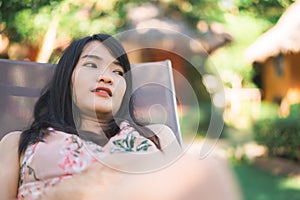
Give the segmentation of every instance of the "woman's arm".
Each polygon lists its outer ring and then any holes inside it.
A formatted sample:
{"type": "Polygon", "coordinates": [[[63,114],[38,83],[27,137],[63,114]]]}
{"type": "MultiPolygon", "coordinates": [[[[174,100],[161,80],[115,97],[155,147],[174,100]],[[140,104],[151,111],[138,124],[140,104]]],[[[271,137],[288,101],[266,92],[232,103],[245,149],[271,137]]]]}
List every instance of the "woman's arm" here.
{"type": "Polygon", "coordinates": [[[18,154],[18,146],[19,142],[20,132],[12,132],[4,136],[0,142],[0,199],[10,200],[15,199],[17,199],[18,182],[19,178],[19,174],[20,166],[18,154]]]}
{"type": "Polygon", "coordinates": [[[40,200],[61,200],[66,199],[83,200],[141,200],[139,199],[148,200],[197,200],[201,199],[218,200],[240,200],[241,198],[234,179],[227,165],[212,158],[207,158],[203,160],[199,160],[189,155],[183,154],[172,132],[167,127],[159,125],[151,125],[149,128],[158,134],[159,138],[161,139],[163,152],[156,156],[150,156],[136,157],[130,154],[115,154],[110,156],[104,164],[97,163],[84,172],[77,175],[44,192],[40,200]],[[115,169],[129,169],[130,173],[121,172],[115,169]],[[110,162],[111,166],[119,164],[124,166],[115,166],[115,168],[111,168],[106,164],[110,162]],[[153,171],[147,169],[151,165],[157,169],[153,171]],[[138,173],[133,173],[132,169],[137,169],[138,173]],[[167,164],[165,160],[170,160],[167,164]],[[159,165],[150,163],[160,163],[159,165]],[[143,174],[142,169],[146,169],[143,174]]]}
{"type": "Polygon", "coordinates": [[[242,198],[238,186],[232,173],[229,168],[224,162],[211,157],[200,160],[190,155],[185,154],[169,166],[154,172],[143,174],[133,175],[117,190],[113,193],[111,193],[111,197],[107,199],[137,200],[141,199],[146,200],[227,200],[241,200],[242,198]]]}
{"type": "Polygon", "coordinates": [[[188,155],[184,155],[174,163],[158,171],[142,174],[128,174],[114,170],[100,164],[95,164],[88,170],[69,179],[62,182],[58,185],[44,192],[39,200],[66,200],[70,199],[75,200],[139,200],[188,200],[240,200],[242,199],[234,179],[231,173],[225,165],[220,162],[210,158],[203,160],[199,160],[188,155]]]}

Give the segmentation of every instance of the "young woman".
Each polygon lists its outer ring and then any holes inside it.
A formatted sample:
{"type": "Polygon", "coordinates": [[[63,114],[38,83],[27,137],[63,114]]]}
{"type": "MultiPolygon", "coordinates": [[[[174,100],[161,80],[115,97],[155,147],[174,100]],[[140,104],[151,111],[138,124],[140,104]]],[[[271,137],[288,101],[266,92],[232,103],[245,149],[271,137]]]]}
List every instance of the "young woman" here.
{"type": "MultiPolygon", "coordinates": [[[[141,126],[133,119],[130,102],[131,88],[131,80],[130,65],[126,54],[119,42],[109,35],[98,34],[75,41],[66,49],[57,66],[52,80],[45,89],[35,106],[34,115],[34,120],[30,128],[22,132],[13,132],[4,137],[0,144],[0,199],[10,200],[15,199],[113,199],[146,199],[145,196],[150,199],[198,199],[199,188],[204,180],[207,185],[206,178],[200,179],[201,174],[197,170],[207,166],[192,159],[182,159],[171,166],[167,164],[173,162],[182,152],[172,132],[167,127],[159,125],[141,126]],[[132,175],[132,172],[136,173],[152,171],[156,169],[161,169],[157,172],[138,175],[132,175]]],[[[204,192],[200,194],[205,197],[204,192]]]]}
{"type": "Polygon", "coordinates": [[[77,173],[85,170],[94,163],[103,159],[110,154],[126,152],[150,152],[162,150],[162,140],[150,129],[137,124],[130,115],[130,110],[131,80],[130,65],[125,51],[118,41],[109,35],[99,34],[83,38],[72,43],[66,50],[58,63],[52,80],[36,103],[34,113],[34,120],[30,128],[21,133],[17,132],[9,134],[1,141],[0,154],[1,164],[1,188],[0,199],[36,199],[46,189],[55,185],[77,173]]]}

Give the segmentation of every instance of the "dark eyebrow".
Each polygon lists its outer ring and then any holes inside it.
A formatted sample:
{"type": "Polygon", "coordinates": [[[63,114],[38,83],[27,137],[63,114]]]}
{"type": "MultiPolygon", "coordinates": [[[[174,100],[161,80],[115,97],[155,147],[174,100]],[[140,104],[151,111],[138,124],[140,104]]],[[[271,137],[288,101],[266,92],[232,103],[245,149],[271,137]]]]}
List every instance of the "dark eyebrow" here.
{"type": "Polygon", "coordinates": [[[82,58],[94,58],[100,60],[102,60],[102,58],[96,55],[90,55],[88,54],[81,57],[82,58]]]}
{"type": "MultiPolygon", "coordinates": [[[[82,58],[94,58],[99,60],[103,60],[103,58],[99,57],[100,56],[87,54],[81,57],[82,58]]],[[[113,63],[117,65],[122,66],[120,62],[117,60],[116,59],[113,63]]]]}
{"type": "Polygon", "coordinates": [[[122,66],[120,62],[117,60],[116,59],[113,63],[117,65],[122,66]]]}

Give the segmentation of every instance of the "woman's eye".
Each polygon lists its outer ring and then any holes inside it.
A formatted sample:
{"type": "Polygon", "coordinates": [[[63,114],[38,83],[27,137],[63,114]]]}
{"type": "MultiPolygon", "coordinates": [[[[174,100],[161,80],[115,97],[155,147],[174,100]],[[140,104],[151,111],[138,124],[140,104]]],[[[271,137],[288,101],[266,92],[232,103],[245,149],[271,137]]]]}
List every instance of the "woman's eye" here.
{"type": "Polygon", "coordinates": [[[93,63],[86,63],[82,66],[88,67],[95,68],[97,68],[97,65],[93,63]]]}
{"type": "Polygon", "coordinates": [[[121,76],[125,75],[124,74],[123,71],[119,70],[114,70],[113,72],[121,76]]]}

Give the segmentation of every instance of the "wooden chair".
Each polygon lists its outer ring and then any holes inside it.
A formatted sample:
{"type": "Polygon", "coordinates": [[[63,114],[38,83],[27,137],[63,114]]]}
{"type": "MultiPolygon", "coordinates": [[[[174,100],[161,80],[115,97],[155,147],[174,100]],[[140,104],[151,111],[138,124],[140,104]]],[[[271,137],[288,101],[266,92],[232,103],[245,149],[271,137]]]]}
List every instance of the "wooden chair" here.
{"type": "MultiPolygon", "coordinates": [[[[50,64],[0,59],[0,109],[1,113],[0,118],[0,139],[7,133],[14,130],[22,130],[29,126],[32,120],[32,116],[34,105],[42,89],[50,79],[56,66],[55,64],[50,64]]],[[[143,122],[158,123],[164,124],[170,127],[175,134],[180,144],[181,142],[181,137],[178,119],[176,101],[172,71],[171,62],[167,59],[167,61],[132,64],[133,86],[134,112],[137,119],[143,122]]]]}

